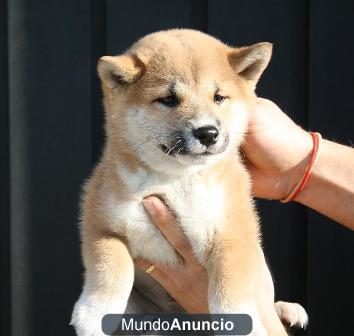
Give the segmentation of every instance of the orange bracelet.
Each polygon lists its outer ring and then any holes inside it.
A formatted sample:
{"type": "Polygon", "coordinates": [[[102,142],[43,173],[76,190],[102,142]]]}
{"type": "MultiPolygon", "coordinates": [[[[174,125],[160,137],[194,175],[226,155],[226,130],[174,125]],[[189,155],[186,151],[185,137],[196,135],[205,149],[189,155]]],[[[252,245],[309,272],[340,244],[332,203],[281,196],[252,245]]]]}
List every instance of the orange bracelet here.
{"type": "Polygon", "coordinates": [[[280,200],[280,202],[285,203],[289,202],[295,199],[298,195],[305,187],[309,179],[311,173],[317,161],[319,155],[319,151],[321,143],[322,138],[320,134],[316,132],[309,132],[312,137],[313,143],[313,149],[312,149],[309,163],[304,175],[303,176],[286,198],[280,200]]]}

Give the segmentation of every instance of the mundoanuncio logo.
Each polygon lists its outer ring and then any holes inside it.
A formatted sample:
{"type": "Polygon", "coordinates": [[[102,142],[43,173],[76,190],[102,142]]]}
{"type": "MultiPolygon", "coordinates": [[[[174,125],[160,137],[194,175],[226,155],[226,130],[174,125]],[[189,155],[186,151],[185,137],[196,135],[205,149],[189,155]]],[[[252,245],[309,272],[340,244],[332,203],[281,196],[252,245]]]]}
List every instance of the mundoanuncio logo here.
{"type": "Polygon", "coordinates": [[[151,334],[174,335],[199,335],[248,335],[252,330],[252,321],[250,316],[246,314],[106,314],[102,320],[102,330],[107,335],[146,335],[151,334]]]}

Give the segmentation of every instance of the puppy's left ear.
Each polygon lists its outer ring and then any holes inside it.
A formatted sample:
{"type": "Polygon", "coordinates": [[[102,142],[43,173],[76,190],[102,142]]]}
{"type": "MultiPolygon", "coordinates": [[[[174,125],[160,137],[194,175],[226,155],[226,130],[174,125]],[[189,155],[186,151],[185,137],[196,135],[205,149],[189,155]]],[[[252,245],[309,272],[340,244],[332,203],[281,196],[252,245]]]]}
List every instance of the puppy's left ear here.
{"type": "Polygon", "coordinates": [[[98,63],[97,67],[98,73],[101,79],[102,83],[111,89],[127,84],[133,83],[135,81],[143,74],[145,67],[143,62],[136,55],[126,54],[116,56],[105,56],[101,57],[98,63]]]}
{"type": "Polygon", "coordinates": [[[236,48],[229,52],[228,57],[229,62],[239,76],[245,80],[246,80],[250,87],[254,90],[259,79],[269,62],[272,54],[272,44],[267,42],[262,42],[246,47],[236,48]]]}

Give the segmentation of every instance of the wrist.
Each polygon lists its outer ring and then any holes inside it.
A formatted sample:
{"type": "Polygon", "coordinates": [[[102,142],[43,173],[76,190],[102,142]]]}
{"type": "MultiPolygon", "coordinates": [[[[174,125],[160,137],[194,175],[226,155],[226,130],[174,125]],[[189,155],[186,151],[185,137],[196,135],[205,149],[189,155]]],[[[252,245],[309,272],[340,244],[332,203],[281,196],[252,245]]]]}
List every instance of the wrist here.
{"type": "MultiPolygon", "coordinates": [[[[327,182],[324,176],[328,175],[328,172],[324,172],[322,167],[324,166],[323,163],[327,160],[331,160],[327,156],[327,151],[328,149],[327,144],[330,143],[326,140],[322,140],[321,151],[319,156],[318,161],[311,174],[307,184],[303,191],[297,195],[297,196],[294,200],[299,203],[305,204],[311,203],[308,201],[314,197],[312,193],[313,187],[314,185],[320,187],[327,182]]],[[[335,170],[330,173],[335,174],[335,170]]]]}
{"type": "Polygon", "coordinates": [[[308,132],[311,136],[313,144],[313,147],[310,154],[304,173],[292,189],[290,193],[284,198],[280,200],[283,203],[287,203],[294,200],[302,191],[306,186],[318,159],[318,156],[321,144],[321,134],[313,132],[308,132]]]}
{"type": "Polygon", "coordinates": [[[285,169],[283,169],[280,179],[283,186],[279,199],[285,199],[293,190],[299,182],[303,177],[309,164],[313,147],[313,143],[312,136],[307,132],[299,127],[299,129],[296,136],[294,137],[292,142],[287,145],[290,147],[289,155],[289,159],[287,161],[287,165],[285,169]]]}

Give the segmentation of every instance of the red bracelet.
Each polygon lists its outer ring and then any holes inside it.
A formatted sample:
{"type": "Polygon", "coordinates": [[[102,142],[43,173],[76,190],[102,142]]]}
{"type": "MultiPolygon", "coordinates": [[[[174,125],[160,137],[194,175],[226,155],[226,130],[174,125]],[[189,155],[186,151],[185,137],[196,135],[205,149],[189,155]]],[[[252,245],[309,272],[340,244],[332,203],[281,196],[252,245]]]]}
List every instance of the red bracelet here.
{"type": "Polygon", "coordinates": [[[309,179],[311,173],[313,169],[318,158],[319,151],[322,137],[319,133],[315,132],[309,132],[312,137],[313,143],[313,148],[311,152],[309,164],[308,165],[304,175],[303,176],[286,198],[279,200],[283,203],[286,203],[291,201],[294,200],[305,187],[309,179]]]}

